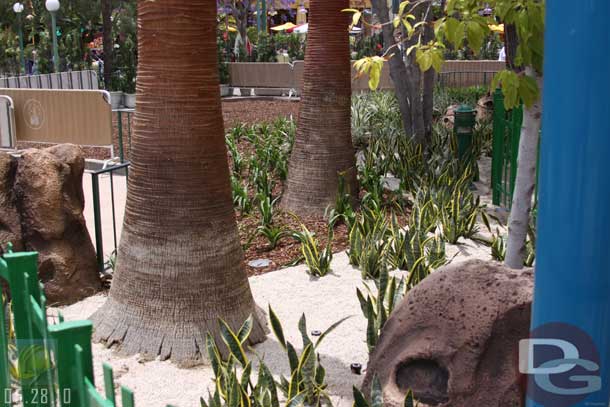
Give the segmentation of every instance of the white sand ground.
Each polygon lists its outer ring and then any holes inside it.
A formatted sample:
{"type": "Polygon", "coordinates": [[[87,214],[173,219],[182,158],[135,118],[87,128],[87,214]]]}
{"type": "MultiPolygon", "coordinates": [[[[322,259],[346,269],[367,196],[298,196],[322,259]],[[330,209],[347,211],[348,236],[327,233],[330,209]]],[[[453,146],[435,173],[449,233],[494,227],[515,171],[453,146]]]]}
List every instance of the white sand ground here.
{"type": "MultiPolygon", "coordinates": [[[[350,365],[356,362],[366,366],[368,355],[366,343],[366,319],[362,316],[356,294],[356,288],[363,285],[359,271],[350,266],[346,253],[335,254],[332,265],[333,273],[320,279],[311,278],[306,272],[306,266],[302,265],[250,278],[250,283],[256,302],[265,309],[270,303],[283,324],[287,339],[300,349],[302,345],[297,327],[298,321],[302,313],[306,314],[309,330],[324,330],[334,322],[346,316],[353,316],[325,339],[319,350],[321,361],[326,369],[330,395],[335,406],[348,407],[352,405],[352,385],[360,385],[363,376],[351,374],[350,365]]],[[[207,395],[207,391],[212,388],[212,370],[208,365],[183,370],[167,361],[141,361],[137,355],[125,358],[99,344],[94,344],[93,348],[96,383],[99,387],[102,382],[102,363],[109,363],[114,369],[116,383],[130,388],[134,391],[137,405],[141,407],[163,407],[169,404],[178,407],[194,407],[199,405],[199,398],[207,395]]],[[[288,375],[288,365],[286,357],[274,336],[270,334],[267,341],[255,347],[256,353],[263,357],[273,373],[288,375]]],[[[490,260],[490,248],[467,239],[458,245],[447,245],[447,255],[454,263],[473,258],[490,260]]],[[[86,319],[105,302],[105,295],[98,295],[60,310],[67,320],[86,319]]],[[[87,203],[86,219],[92,235],[93,213],[90,207],[90,184],[86,175],[84,184],[87,203]]],[[[106,216],[104,222],[104,230],[107,254],[112,243],[111,226],[106,216]]],[[[125,184],[123,180],[119,185],[117,213],[123,214],[125,184]]],[[[482,168],[481,182],[477,186],[482,195],[488,195],[486,171],[482,168]]],[[[107,195],[103,204],[106,208],[104,213],[109,214],[107,195]]],[[[50,315],[56,314],[59,309],[50,309],[50,315]]],[[[487,163],[482,163],[483,167],[489,168],[487,163]]],[[[106,179],[104,189],[108,192],[106,179]]],[[[118,222],[119,230],[122,222],[118,222]]]]}
{"type": "MultiPolygon", "coordinates": [[[[336,254],[332,264],[333,274],[319,279],[311,278],[306,272],[306,267],[302,265],[250,278],[250,282],[256,302],[265,309],[270,303],[283,324],[287,339],[301,348],[300,334],[297,328],[298,321],[302,313],[306,314],[309,330],[324,330],[334,322],[346,316],[353,316],[326,338],[319,351],[322,363],[326,369],[331,397],[335,406],[348,407],[352,405],[352,385],[360,385],[362,377],[351,373],[350,365],[356,362],[366,366],[368,355],[366,343],[366,321],[361,313],[356,294],[356,288],[363,286],[360,272],[349,265],[347,254],[336,254]]],[[[199,406],[199,396],[207,396],[207,389],[212,387],[213,372],[208,365],[189,369],[181,369],[169,362],[159,360],[143,362],[136,356],[125,358],[99,344],[93,344],[95,377],[98,387],[102,382],[102,363],[107,361],[114,369],[117,385],[127,386],[135,392],[137,406],[162,407],[168,404],[180,407],[190,407],[199,406]]],[[[255,347],[256,353],[262,356],[272,372],[288,375],[287,359],[275,337],[270,333],[267,341],[255,347]]],[[[489,248],[469,240],[457,246],[447,246],[448,256],[457,262],[470,258],[490,259],[489,248]]],[[[104,303],[105,295],[98,295],[60,310],[67,320],[85,319],[104,303]]],[[[54,314],[58,310],[51,310],[49,314],[54,314]]]]}

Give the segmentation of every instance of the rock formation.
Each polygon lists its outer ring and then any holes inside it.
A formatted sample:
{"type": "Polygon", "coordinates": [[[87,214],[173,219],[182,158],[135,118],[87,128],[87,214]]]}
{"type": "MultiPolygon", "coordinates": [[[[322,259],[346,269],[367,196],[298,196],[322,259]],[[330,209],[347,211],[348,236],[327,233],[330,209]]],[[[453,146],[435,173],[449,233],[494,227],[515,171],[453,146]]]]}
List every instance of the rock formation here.
{"type": "Polygon", "coordinates": [[[533,273],[531,269],[511,270],[497,263],[472,260],[443,268],[432,274],[410,292],[391,316],[383,329],[379,342],[371,356],[364,383],[367,395],[374,375],[378,376],[382,384],[386,406],[402,407],[406,393],[410,388],[421,405],[449,407],[470,407],[474,406],[497,407],[520,406],[522,397],[521,379],[518,373],[518,342],[529,335],[530,315],[533,287],[533,273]]]}
{"type": "Polygon", "coordinates": [[[49,304],[68,304],[89,296],[100,290],[101,286],[96,261],[96,254],[87,230],[83,213],[84,207],[84,198],[82,188],[82,180],[85,164],[82,151],[79,147],[72,145],[60,145],[41,150],[32,149],[24,151],[19,157],[12,157],[7,154],[0,154],[0,243],[4,249],[7,243],[12,242],[15,250],[37,251],[39,255],[39,277],[45,286],[45,291],[49,304]]]}

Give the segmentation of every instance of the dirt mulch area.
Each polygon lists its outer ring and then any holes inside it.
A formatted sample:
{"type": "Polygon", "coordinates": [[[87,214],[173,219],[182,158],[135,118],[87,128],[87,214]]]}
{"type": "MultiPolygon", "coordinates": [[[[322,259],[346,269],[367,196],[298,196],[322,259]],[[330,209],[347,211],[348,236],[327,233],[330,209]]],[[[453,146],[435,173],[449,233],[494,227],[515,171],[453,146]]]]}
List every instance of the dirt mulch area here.
{"type": "Polygon", "coordinates": [[[249,125],[262,122],[269,122],[274,120],[279,117],[288,117],[292,116],[295,120],[298,118],[300,102],[292,100],[268,99],[255,99],[251,100],[239,98],[241,99],[224,99],[222,105],[225,129],[229,129],[240,123],[248,124],[249,125]]]}
{"type": "MultiPolygon", "coordinates": [[[[273,121],[279,117],[298,117],[299,105],[299,101],[276,99],[239,98],[237,99],[223,99],[222,106],[225,131],[239,124],[251,125],[256,123],[273,121]]],[[[122,113],[124,155],[125,159],[129,160],[130,143],[129,145],[130,134],[133,132],[133,114],[130,121],[128,114],[122,113]],[[131,133],[130,128],[129,124],[131,124],[131,133]]],[[[115,155],[119,156],[118,125],[118,118],[117,114],[113,114],[113,142],[115,155]]],[[[107,148],[106,156],[100,159],[109,158],[110,151],[107,148]]]]}
{"type": "MultiPolygon", "coordinates": [[[[223,99],[222,103],[225,131],[241,123],[251,125],[256,123],[272,121],[279,117],[291,117],[298,118],[299,104],[298,100],[243,98],[236,99],[223,99]]],[[[81,146],[85,153],[85,157],[91,159],[105,160],[111,158],[112,154],[111,149],[107,147],[85,146],[81,146]]],[[[133,132],[133,115],[129,118],[128,113],[123,113],[122,118],[124,154],[125,159],[129,161],[129,154],[130,125],[133,132]]],[[[113,148],[115,156],[119,156],[118,125],[118,117],[116,113],[113,116],[113,148]]],[[[52,147],[53,143],[27,142],[17,142],[17,149],[38,148],[52,147]]]]}
{"type": "MultiPolygon", "coordinates": [[[[263,236],[256,236],[244,251],[246,267],[249,276],[258,275],[296,264],[298,260],[302,260],[301,244],[290,236],[284,237],[272,251],[269,247],[268,240],[263,236]],[[248,263],[260,259],[270,260],[269,266],[262,268],[251,267],[248,263]]],[[[328,234],[328,227],[326,219],[313,217],[303,218],[298,220],[284,213],[278,213],[274,218],[274,223],[286,230],[301,232],[301,224],[305,224],[309,231],[314,234],[319,243],[319,249],[322,250],[326,247],[328,234]]],[[[238,215],[238,224],[242,245],[246,244],[255,235],[260,222],[257,217],[251,216],[244,218],[238,215]]],[[[346,225],[340,224],[334,227],[332,247],[334,254],[348,249],[348,231],[346,225]]]]}

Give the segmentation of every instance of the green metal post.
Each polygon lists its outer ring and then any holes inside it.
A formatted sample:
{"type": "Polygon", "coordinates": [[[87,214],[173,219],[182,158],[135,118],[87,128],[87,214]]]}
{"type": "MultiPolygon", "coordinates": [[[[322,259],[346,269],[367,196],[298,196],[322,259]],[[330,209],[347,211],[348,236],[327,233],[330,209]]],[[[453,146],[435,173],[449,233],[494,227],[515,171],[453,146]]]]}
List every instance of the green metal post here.
{"type": "Polygon", "coordinates": [[[135,407],[135,403],[134,396],[133,392],[129,389],[123,386],[121,386],[121,393],[122,407],[135,407]]]}
{"type": "Polygon", "coordinates": [[[462,105],[455,110],[454,131],[457,141],[458,158],[465,168],[473,165],[473,143],[474,129],[476,122],[476,111],[471,107],[467,105],[462,105]]]}
{"type": "Polygon", "coordinates": [[[267,0],[260,0],[261,2],[261,27],[262,31],[266,33],[267,31],[267,0]]]}
{"type": "Polygon", "coordinates": [[[132,112],[129,112],[128,115],[128,138],[129,154],[131,158],[132,135],[132,112]]]}
{"type": "Polygon", "coordinates": [[[54,342],[54,351],[57,368],[57,375],[60,407],[82,407],[80,404],[81,397],[85,396],[82,392],[83,386],[82,382],[85,377],[94,383],[93,368],[91,345],[91,337],[93,327],[91,321],[71,321],[49,326],[49,334],[54,342]],[[77,345],[81,351],[82,357],[78,361],[75,349],[77,345]],[[74,369],[77,364],[81,364],[81,369],[74,369]]]}
{"type": "MultiPolygon", "coordinates": [[[[10,407],[12,404],[11,380],[9,372],[8,351],[8,334],[6,330],[7,323],[6,325],[5,315],[7,304],[3,295],[0,298],[0,389],[3,393],[0,393],[0,407],[10,407]]],[[[4,279],[8,281],[8,269],[6,263],[3,259],[0,259],[0,276],[4,279]]]]}
{"type": "Polygon", "coordinates": [[[124,153],[123,138],[122,113],[119,109],[117,112],[118,131],[119,153],[120,162],[124,164],[124,153]]]}
{"type": "Polygon", "coordinates": [[[104,387],[106,399],[111,402],[114,407],[116,405],[115,390],[114,377],[112,368],[106,363],[103,364],[104,383],[104,387]]]}
{"type": "Polygon", "coordinates": [[[101,217],[100,198],[99,178],[98,174],[92,173],[92,187],[93,199],[94,221],[95,234],[96,246],[98,269],[101,273],[104,269],[104,257],[103,238],[101,217]]]}
{"type": "Polygon", "coordinates": [[[494,104],[493,125],[492,154],[492,172],[491,176],[492,200],[494,205],[500,205],[501,195],[503,161],[504,153],[504,134],[505,118],[504,99],[501,89],[497,89],[494,93],[493,100],[494,104]]]}
{"type": "Polygon", "coordinates": [[[52,24],[53,52],[53,60],[54,70],[55,74],[60,72],[59,59],[58,49],[57,32],[56,16],[56,12],[50,12],[51,16],[52,24]]]}
{"type": "Polygon", "coordinates": [[[261,33],[261,0],[257,0],[256,5],[257,23],[257,32],[261,33]]]}
{"type": "MultiPolygon", "coordinates": [[[[37,253],[9,253],[4,256],[8,270],[9,281],[12,297],[12,306],[14,317],[14,325],[18,359],[19,363],[28,364],[26,354],[35,351],[34,345],[43,338],[34,327],[34,317],[31,311],[30,297],[40,300],[41,296],[37,273],[37,267],[38,257],[37,253]]],[[[46,405],[40,403],[41,388],[24,376],[21,380],[21,388],[24,407],[46,405]]],[[[34,371],[35,367],[27,365],[26,369],[34,371]]]]}

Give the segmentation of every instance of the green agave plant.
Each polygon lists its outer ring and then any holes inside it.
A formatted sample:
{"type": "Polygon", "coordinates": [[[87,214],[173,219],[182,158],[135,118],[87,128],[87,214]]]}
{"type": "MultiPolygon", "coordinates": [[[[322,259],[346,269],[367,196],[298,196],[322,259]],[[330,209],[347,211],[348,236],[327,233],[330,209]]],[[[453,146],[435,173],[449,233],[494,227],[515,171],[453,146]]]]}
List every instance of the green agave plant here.
{"type": "Polygon", "coordinates": [[[301,242],[301,251],[308,269],[308,273],[312,275],[312,276],[321,277],[325,276],[331,272],[331,264],[333,257],[332,249],[333,233],[333,229],[329,227],[327,243],[325,247],[321,249],[319,244],[313,233],[310,232],[305,225],[301,225],[302,231],[299,233],[293,233],[294,237],[301,242]]]}
{"type": "Polygon", "coordinates": [[[243,215],[250,213],[252,209],[252,202],[248,194],[248,185],[245,185],[237,178],[233,176],[231,178],[232,196],[233,204],[240,212],[243,215]]]}
{"type": "MultiPolygon", "coordinates": [[[[357,387],[353,386],[354,407],[384,407],[383,395],[381,383],[377,375],[374,375],[371,388],[371,393],[368,399],[365,396],[357,387]]],[[[404,407],[416,407],[420,404],[415,399],[413,392],[410,389],[405,396],[404,407]]]]}
{"type": "MultiPolygon", "coordinates": [[[[226,322],[219,321],[221,336],[228,355],[225,359],[213,337],[208,333],[206,337],[206,349],[214,374],[215,387],[213,392],[209,392],[208,399],[200,398],[200,407],[280,407],[278,389],[272,373],[260,358],[256,384],[253,384],[253,366],[246,354],[244,347],[252,330],[253,318],[249,317],[237,332],[234,332],[226,322]]],[[[284,407],[299,407],[305,402],[305,392],[300,392],[287,400],[284,407]]]]}
{"type": "Polygon", "coordinates": [[[278,244],[283,238],[291,236],[294,234],[294,231],[286,229],[282,227],[273,225],[268,225],[264,226],[262,225],[257,228],[257,234],[263,236],[268,239],[269,246],[269,250],[272,250],[276,248],[278,244]]]}
{"type": "Polygon", "coordinates": [[[357,289],[357,295],[362,312],[367,320],[367,344],[370,354],[377,344],[381,330],[385,324],[389,316],[393,311],[395,307],[402,299],[406,293],[406,283],[404,279],[398,279],[395,277],[390,277],[387,270],[383,270],[375,283],[377,290],[373,291],[365,282],[366,295],[359,289],[357,289]]]}
{"type": "Polygon", "coordinates": [[[325,338],[335,329],[349,318],[350,316],[341,319],[333,324],[321,334],[315,342],[310,339],[308,332],[306,318],[304,314],[300,318],[298,328],[302,338],[303,350],[299,356],[293,345],[285,339],[283,328],[277,316],[269,305],[269,316],[272,329],[279,343],[286,352],[291,372],[290,379],[280,375],[279,388],[287,399],[291,399],[300,394],[304,394],[304,402],[307,406],[316,407],[324,405],[332,405],[327,391],[326,372],[320,361],[317,349],[325,338]]]}

